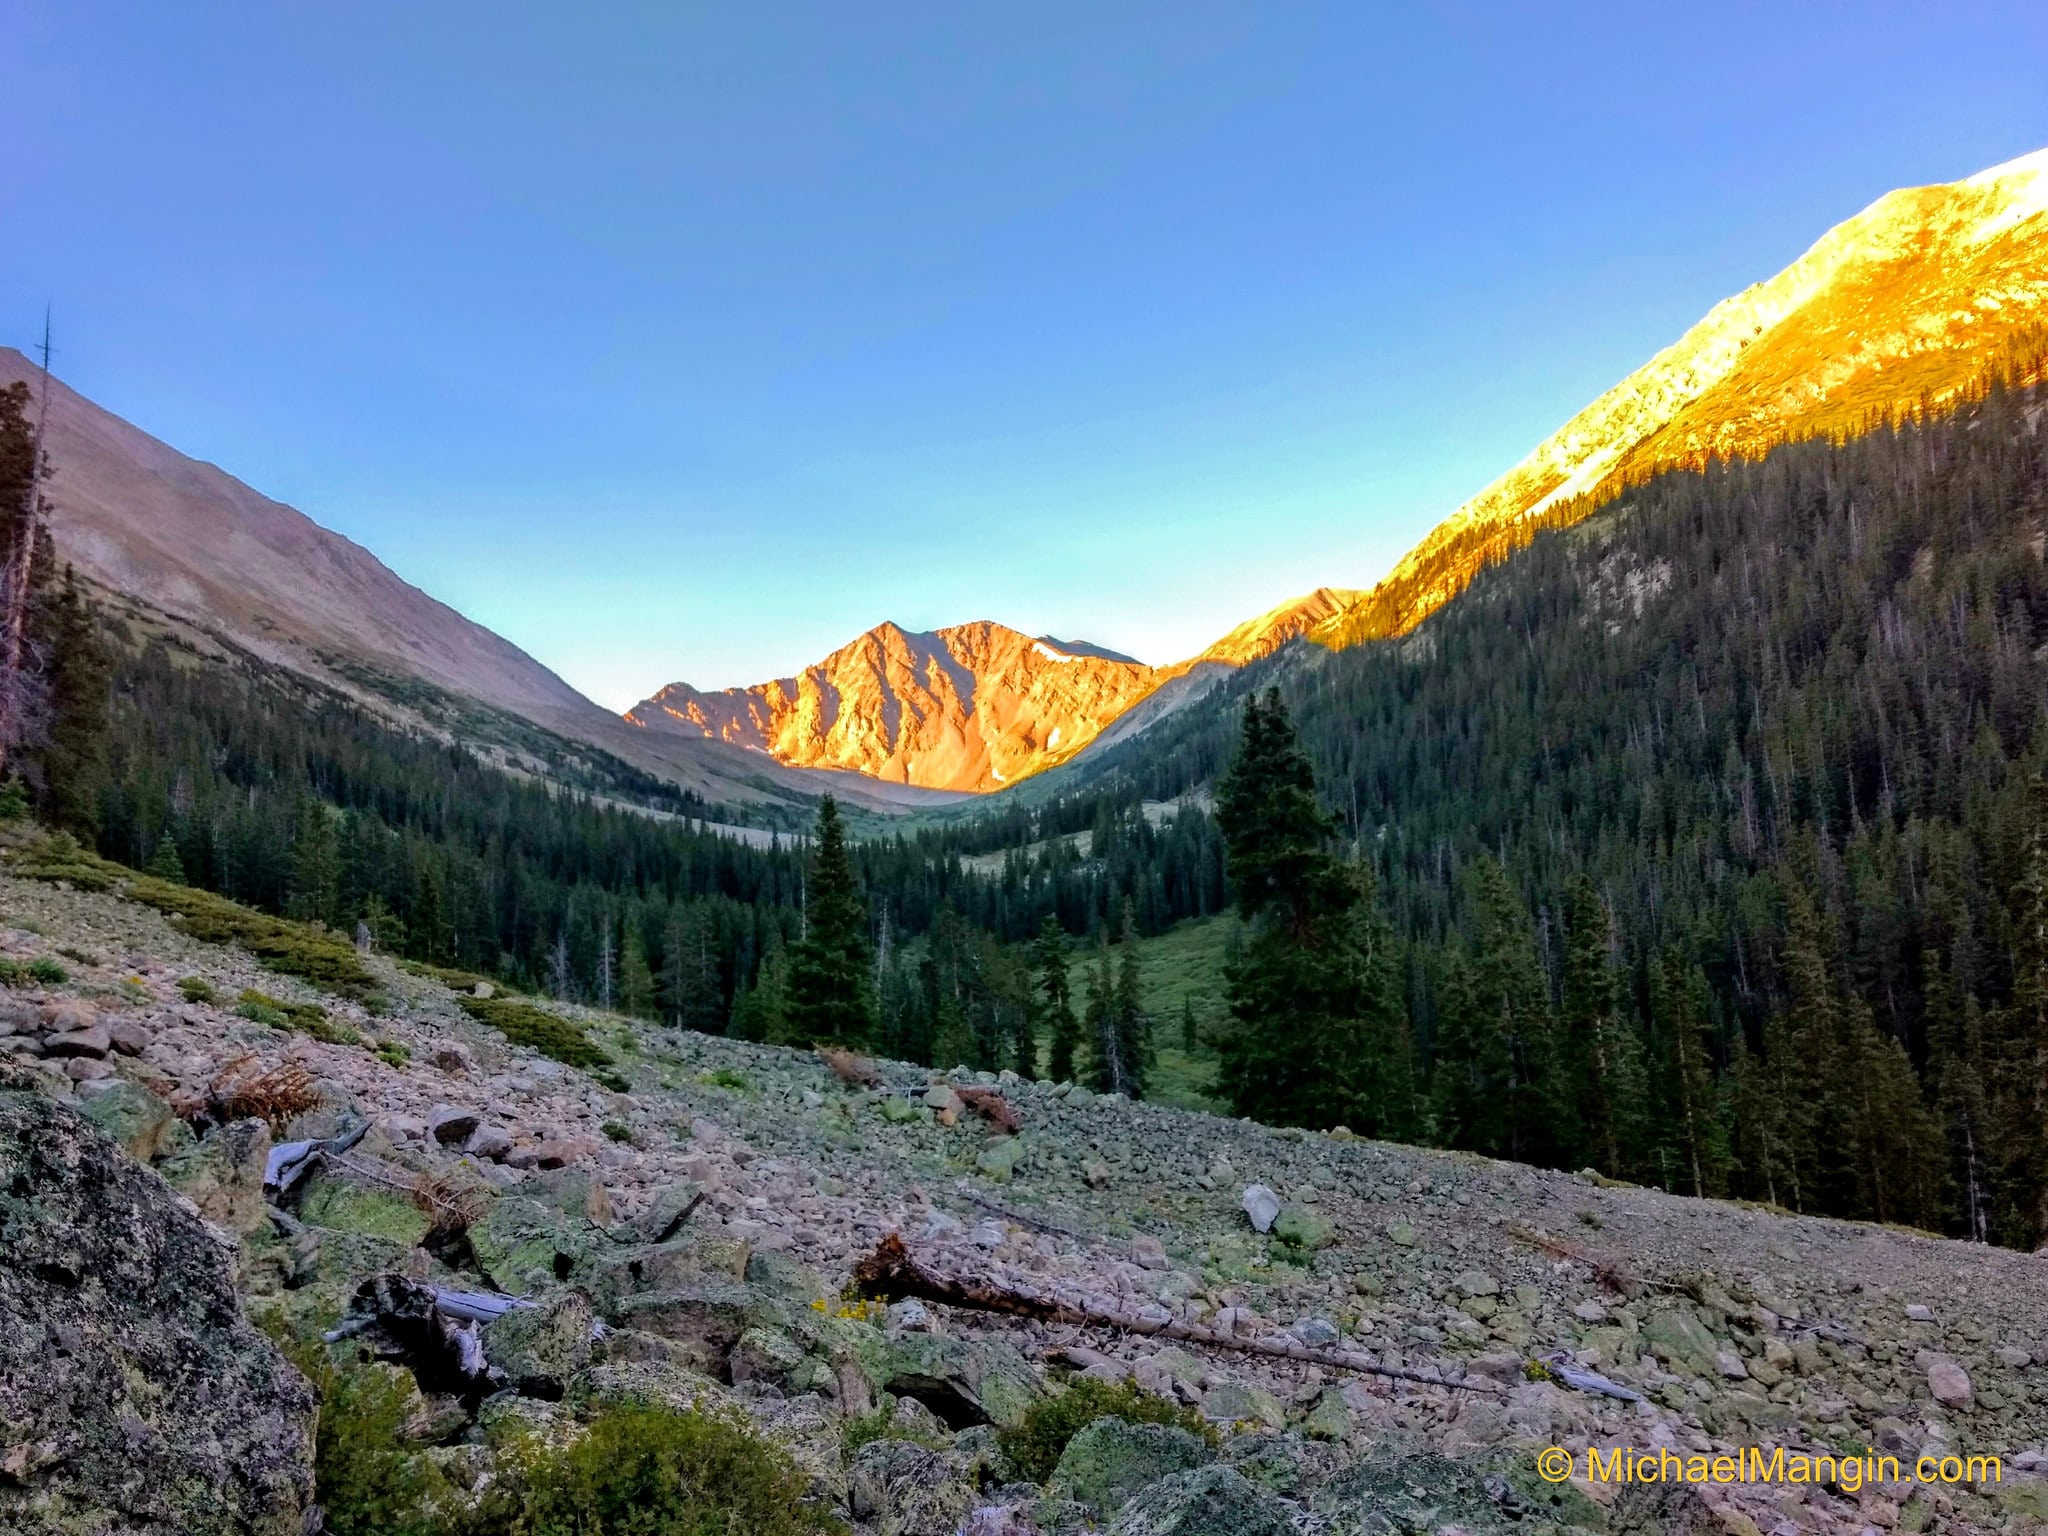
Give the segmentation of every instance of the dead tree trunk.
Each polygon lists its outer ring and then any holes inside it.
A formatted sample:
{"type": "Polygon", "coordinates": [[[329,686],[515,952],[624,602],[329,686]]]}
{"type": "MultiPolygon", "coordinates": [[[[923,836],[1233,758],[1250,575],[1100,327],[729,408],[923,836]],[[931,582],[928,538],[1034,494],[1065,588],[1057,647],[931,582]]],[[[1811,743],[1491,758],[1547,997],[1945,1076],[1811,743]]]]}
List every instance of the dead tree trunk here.
{"type": "Polygon", "coordinates": [[[896,1234],[889,1234],[854,1270],[855,1283],[863,1296],[885,1300],[913,1298],[966,1309],[1072,1325],[1104,1326],[1126,1331],[1449,1389],[1502,1394],[1502,1385],[1485,1379],[1451,1380],[1439,1374],[1383,1364],[1361,1351],[1316,1348],[1285,1338],[1241,1338],[1199,1325],[1068,1304],[989,1281],[948,1276],[917,1261],[896,1234]]]}

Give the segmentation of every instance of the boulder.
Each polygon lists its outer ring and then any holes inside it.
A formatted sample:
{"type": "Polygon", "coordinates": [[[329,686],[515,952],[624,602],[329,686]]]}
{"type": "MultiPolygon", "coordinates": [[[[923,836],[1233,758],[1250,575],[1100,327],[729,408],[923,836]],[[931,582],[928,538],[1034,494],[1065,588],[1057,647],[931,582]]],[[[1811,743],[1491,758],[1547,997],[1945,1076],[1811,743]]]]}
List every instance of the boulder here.
{"type": "Polygon", "coordinates": [[[271,1148],[271,1134],[264,1120],[250,1118],[215,1127],[199,1143],[168,1160],[162,1170],[166,1179],[197,1206],[204,1217],[225,1228],[246,1234],[256,1232],[268,1218],[264,1198],[264,1172],[271,1148]]]}
{"type": "Polygon", "coordinates": [[[1201,1407],[1204,1418],[1225,1425],[1260,1425],[1276,1431],[1285,1427],[1287,1414],[1278,1399],[1265,1389],[1232,1381],[1222,1381],[1211,1386],[1204,1396],[1201,1407]]]}
{"type": "Polygon", "coordinates": [[[1950,1408],[1968,1407],[1974,1399],[1974,1389],[1970,1377],[1963,1367],[1953,1360],[1937,1357],[1927,1363],[1926,1372],[1929,1391],[1935,1400],[1950,1408]]]}
{"type": "Polygon", "coordinates": [[[1114,1515],[1136,1493],[1159,1479],[1206,1465],[1214,1459],[1211,1449],[1200,1439],[1182,1429],[1162,1424],[1130,1422],[1112,1415],[1088,1423],[1071,1438],[1049,1481],[1048,1491],[1092,1505],[1105,1517],[1114,1515]]]}
{"type": "Polygon", "coordinates": [[[405,1248],[422,1242],[432,1223],[424,1208],[408,1191],[344,1168],[329,1160],[318,1163],[299,1185],[298,1215],[309,1225],[388,1240],[405,1248]]]}
{"type": "Polygon", "coordinates": [[[115,1052],[129,1056],[141,1056],[148,1048],[152,1039],[150,1031],[131,1019],[118,1019],[106,1026],[109,1043],[115,1052]]]}
{"type": "Polygon", "coordinates": [[[1130,1500],[1108,1528],[1111,1536],[1292,1536],[1293,1530],[1285,1505],[1259,1489],[1231,1466],[1213,1465],[1159,1479],[1130,1500]]]}
{"type": "MultiPolygon", "coordinates": [[[[1330,1536],[1377,1536],[1396,1531],[1458,1531],[1467,1536],[1526,1536],[1534,1530],[1561,1536],[1608,1531],[1609,1520],[1577,1484],[1542,1482],[1528,1456],[1453,1458],[1429,1452],[1400,1456],[1375,1456],[1352,1464],[1318,1487],[1312,1501],[1318,1528],[1330,1536]]],[[[1647,1525],[1627,1527],[1632,1531],[1664,1533],[1695,1528],[1647,1525]]]]}
{"type": "Polygon", "coordinates": [[[1699,1376],[1713,1376],[1716,1372],[1718,1347],[1713,1337],[1690,1307],[1681,1305],[1655,1312],[1643,1327],[1643,1342],[1647,1351],[1669,1367],[1699,1376]]]}
{"type": "Polygon", "coordinates": [[[240,1314],[232,1284],[232,1256],[155,1174],[137,1165],[82,1115],[12,1081],[0,1080],[0,1218],[6,1259],[0,1266],[0,1528],[16,1536],[117,1532],[122,1536],[178,1536],[201,1531],[253,1536],[298,1536],[310,1523],[315,1402],[305,1382],[240,1314]]]}
{"type": "Polygon", "coordinates": [[[519,1196],[500,1198],[483,1217],[468,1228],[467,1238],[479,1268],[497,1290],[519,1295],[567,1280],[589,1262],[597,1237],[588,1227],[539,1202],[519,1196]]]}

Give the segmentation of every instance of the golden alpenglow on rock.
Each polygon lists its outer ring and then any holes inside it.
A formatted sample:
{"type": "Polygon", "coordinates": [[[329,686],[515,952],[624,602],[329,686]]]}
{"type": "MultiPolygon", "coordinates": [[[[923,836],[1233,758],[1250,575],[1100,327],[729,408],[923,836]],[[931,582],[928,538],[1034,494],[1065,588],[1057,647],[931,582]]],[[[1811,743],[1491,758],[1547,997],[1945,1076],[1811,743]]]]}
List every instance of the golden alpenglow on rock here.
{"type": "Polygon", "coordinates": [[[1855,431],[1876,416],[1949,400],[2048,319],[2048,149],[1956,182],[1894,191],[1830,231],[1786,270],[1719,304],[1675,343],[1581,411],[1525,459],[1441,523],[1377,586],[1311,632],[1312,639],[1337,647],[1409,631],[1466,585],[1476,571],[1526,540],[1537,521],[1591,512],[1595,494],[1663,469],[1699,465],[1710,455],[1754,455],[1788,439],[1855,431]]]}
{"type": "Polygon", "coordinates": [[[884,622],[794,677],[711,693],[674,682],[625,715],[643,728],[707,737],[762,752],[792,766],[851,770],[890,782],[958,791],[990,791],[1071,757],[1153,688],[1163,672],[1097,647],[1029,636],[983,620],[917,634],[884,622]]]}

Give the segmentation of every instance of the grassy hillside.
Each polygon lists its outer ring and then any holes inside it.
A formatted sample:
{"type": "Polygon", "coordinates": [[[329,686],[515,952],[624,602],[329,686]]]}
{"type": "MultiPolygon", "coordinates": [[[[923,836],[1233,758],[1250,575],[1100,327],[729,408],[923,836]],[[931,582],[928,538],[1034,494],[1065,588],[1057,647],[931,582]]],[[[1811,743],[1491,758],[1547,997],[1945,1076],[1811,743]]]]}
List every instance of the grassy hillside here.
{"type": "Polygon", "coordinates": [[[1223,1111],[1223,1104],[1209,1092],[1216,1072],[1215,1052],[1201,1045],[1189,1050],[1182,1042],[1183,1006],[1191,1006],[1199,1030],[1207,1030],[1226,1018],[1223,975],[1231,931],[1241,925],[1231,914],[1183,923],[1155,937],[1137,940],[1142,1005],[1153,1021],[1158,1058],[1150,1098],[1179,1107],[1223,1111]]]}

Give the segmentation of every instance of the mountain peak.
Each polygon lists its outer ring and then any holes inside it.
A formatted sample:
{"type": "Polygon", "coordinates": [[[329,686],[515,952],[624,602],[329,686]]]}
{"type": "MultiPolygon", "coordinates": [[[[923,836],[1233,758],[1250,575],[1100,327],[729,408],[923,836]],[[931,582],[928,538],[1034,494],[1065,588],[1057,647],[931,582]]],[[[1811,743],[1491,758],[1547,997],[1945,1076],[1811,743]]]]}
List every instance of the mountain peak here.
{"type": "Polygon", "coordinates": [[[799,767],[850,770],[889,782],[939,789],[981,791],[996,789],[1072,757],[1156,685],[1156,670],[1100,647],[1031,636],[991,620],[978,620],[917,633],[885,620],[790,679],[709,693],[673,682],[627,713],[626,719],[645,728],[724,741],[799,767]]]}

